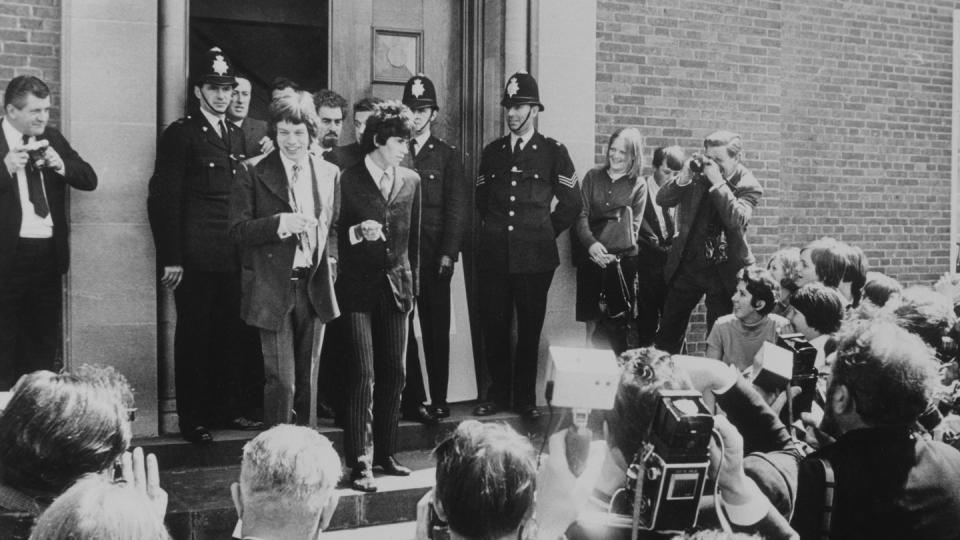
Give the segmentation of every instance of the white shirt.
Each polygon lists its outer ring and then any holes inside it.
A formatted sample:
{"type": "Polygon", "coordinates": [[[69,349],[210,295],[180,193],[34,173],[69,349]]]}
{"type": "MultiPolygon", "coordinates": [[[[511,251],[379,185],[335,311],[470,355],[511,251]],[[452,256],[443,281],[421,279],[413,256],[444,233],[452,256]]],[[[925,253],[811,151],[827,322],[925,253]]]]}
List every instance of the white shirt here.
{"type": "MultiPolygon", "coordinates": [[[[385,170],[380,168],[368,154],[364,159],[365,166],[379,189],[381,180],[385,173],[390,177],[391,193],[397,180],[396,172],[395,168],[390,168],[385,170]]],[[[364,240],[360,230],[360,225],[358,224],[351,227],[348,235],[350,240],[351,245],[358,244],[364,240]]],[[[380,240],[387,240],[381,228],[380,240]]]]}
{"type": "MultiPolygon", "coordinates": [[[[226,120],[225,115],[218,116],[207,111],[202,107],[200,107],[200,111],[214,129],[216,134],[219,136],[220,134],[219,122],[223,121],[226,125],[226,120]]],[[[225,129],[227,129],[225,124],[225,129]]]]}
{"type": "MultiPolygon", "coordinates": [[[[308,156],[297,163],[300,167],[296,183],[292,182],[294,175],[293,167],[296,163],[280,152],[280,156],[288,182],[289,187],[295,199],[295,205],[293,200],[289,201],[294,212],[316,217],[314,201],[312,173],[308,156]]],[[[294,257],[293,268],[304,267],[312,267],[313,258],[317,243],[317,228],[313,227],[307,230],[310,248],[310,252],[306,253],[299,245],[294,257]]],[[[279,237],[284,238],[290,236],[289,231],[285,230],[282,224],[278,230],[279,237]]]]}
{"type": "Polygon", "coordinates": [[[517,140],[521,138],[521,142],[520,146],[521,150],[525,148],[536,131],[532,129],[520,136],[519,136],[512,132],[511,131],[510,138],[510,147],[511,153],[516,145],[517,140]]]}
{"type": "MultiPolygon", "coordinates": [[[[52,212],[42,218],[37,215],[33,206],[29,199],[26,171],[22,168],[15,172],[17,181],[22,214],[19,238],[52,238],[53,234],[52,212]]],[[[9,149],[23,146],[23,134],[16,129],[10,122],[4,119],[1,127],[9,149]]],[[[46,193],[42,180],[40,184],[49,205],[49,198],[46,193]]],[[[29,142],[34,142],[36,138],[31,136],[29,142]]],[[[44,176],[41,170],[41,181],[44,176]]]]}
{"type": "Polygon", "coordinates": [[[414,146],[414,155],[418,155],[421,150],[432,134],[428,131],[412,139],[417,142],[414,146]]]}

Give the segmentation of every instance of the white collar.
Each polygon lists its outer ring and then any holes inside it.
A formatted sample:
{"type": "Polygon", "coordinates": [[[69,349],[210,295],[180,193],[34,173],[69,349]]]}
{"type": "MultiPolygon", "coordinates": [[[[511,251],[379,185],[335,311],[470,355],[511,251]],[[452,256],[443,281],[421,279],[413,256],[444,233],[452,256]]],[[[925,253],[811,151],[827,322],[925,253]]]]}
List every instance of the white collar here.
{"type": "Polygon", "coordinates": [[[291,171],[294,164],[299,165],[301,170],[307,170],[309,167],[309,154],[304,157],[300,162],[296,162],[284,155],[280,149],[277,149],[282,162],[286,171],[291,171]]]}
{"type": "Polygon", "coordinates": [[[415,148],[417,153],[418,153],[423,149],[426,144],[427,140],[430,138],[431,134],[430,132],[426,132],[413,138],[417,144],[415,148]]]}
{"type": "Polygon", "coordinates": [[[527,132],[521,136],[519,136],[512,132],[510,134],[510,146],[511,152],[515,146],[518,139],[521,139],[521,149],[524,149],[536,133],[536,129],[532,129],[527,132]]]}
{"type": "Polygon", "coordinates": [[[242,129],[242,124],[245,119],[246,118],[239,118],[241,119],[233,120],[227,120],[232,123],[237,127],[242,129]]]}
{"type": "Polygon", "coordinates": [[[9,145],[13,148],[13,145],[18,146],[22,145],[22,140],[23,134],[16,128],[12,124],[8,119],[4,117],[2,124],[3,133],[9,145]]]}
{"type": "Polygon", "coordinates": [[[364,159],[364,163],[373,180],[379,185],[381,179],[384,174],[387,174],[392,180],[395,176],[393,168],[381,169],[368,154],[364,159]]]}
{"type": "Polygon", "coordinates": [[[219,116],[208,112],[202,107],[200,107],[200,111],[207,120],[212,127],[219,130],[218,122],[225,120],[225,115],[221,115],[219,116]]]}

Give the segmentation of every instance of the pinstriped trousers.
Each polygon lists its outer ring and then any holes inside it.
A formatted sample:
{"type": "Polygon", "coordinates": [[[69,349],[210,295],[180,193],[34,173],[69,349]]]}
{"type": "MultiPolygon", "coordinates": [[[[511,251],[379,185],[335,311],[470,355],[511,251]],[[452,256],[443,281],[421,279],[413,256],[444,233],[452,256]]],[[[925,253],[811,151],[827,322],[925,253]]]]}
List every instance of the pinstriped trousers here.
{"type": "Polygon", "coordinates": [[[393,455],[396,449],[401,397],[405,379],[404,355],[408,337],[407,324],[408,312],[398,310],[389,287],[385,285],[381,291],[376,308],[370,312],[344,312],[349,332],[352,355],[347,371],[348,377],[345,443],[346,464],[352,468],[360,466],[370,467],[375,460],[381,460],[393,455]]]}

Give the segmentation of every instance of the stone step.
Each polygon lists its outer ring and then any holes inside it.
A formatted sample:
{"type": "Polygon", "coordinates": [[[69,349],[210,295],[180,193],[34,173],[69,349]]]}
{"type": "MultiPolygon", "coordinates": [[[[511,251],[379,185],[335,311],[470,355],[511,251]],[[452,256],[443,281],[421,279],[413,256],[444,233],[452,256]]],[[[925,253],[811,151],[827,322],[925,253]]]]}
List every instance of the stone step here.
{"type": "Polygon", "coordinates": [[[400,540],[410,540],[414,538],[416,533],[416,521],[405,522],[354,529],[324,532],[321,537],[324,540],[381,540],[385,539],[400,540]]]}

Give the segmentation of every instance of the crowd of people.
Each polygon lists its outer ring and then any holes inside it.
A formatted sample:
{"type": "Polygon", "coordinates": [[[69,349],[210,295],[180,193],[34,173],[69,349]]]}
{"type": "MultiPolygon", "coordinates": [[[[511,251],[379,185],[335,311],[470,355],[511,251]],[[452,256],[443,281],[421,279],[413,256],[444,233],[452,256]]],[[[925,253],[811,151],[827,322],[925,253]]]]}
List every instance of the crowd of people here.
{"type": "MultiPolygon", "coordinates": [[[[536,131],[535,120],[544,110],[535,78],[521,71],[509,77],[501,99],[510,133],[483,148],[475,185],[466,182],[460,152],[431,133],[440,109],[433,81],[418,74],[405,83],[402,102],[363,98],[352,107],[357,141],[339,145],[348,102],[330,89],[311,94],[285,78],[274,81],[266,122],[248,117],[252,88],[220,49],[209,50],[190,80],[197,110],[170,125],[160,138],[147,206],[157,248],[160,283],[173,290],[177,311],[174,351],[178,418],[182,437],[196,444],[212,442],[211,428],[262,430],[244,449],[238,483],[231,488],[243,538],[315,538],[331,521],[343,465],[349,472],[344,483],[361,492],[377,490],[374,471],[403,477],[412,472],[395,458],[400,417],[433,424],[450,414],[447,402],[451,280],[470,221],[467,206],[473,189],[478,221],[476,256],[484,347],[491,383],[473,413],[481,418],[510,408],[529,420],[541,416],[535,393],[539,346],[549,291],[560,256],[555,237],[571,229],[573,263],[577,268],[576,319],[586,323],[588,344],[617,353],[622,376],[593,465],[578,478],[569,471],[563,432],[549,436],[549,456],[539,461],[531,441],[504,425],[467,420],[435,448],[436,486],[418,503],[418,539],[443,529],[452,538],[628,538],[641,527],[637,469],[670,439],[657,432],[663,396],[701,395],[713,430],[707,484],[715,487],[695,519],[678,530],[645,530],[640,537],[685,538],[954,538],[960,527],[960,329],[960,285],[946,276],[932,286],[902,286],[893,276],[870,270],[863,250],[829,237],[780,250],[759,266],[746,237],[752,213],[764,192],[742,160],[744,139],[732,131],[715,131],[690,155],[677,145],[653,149],[652,174],[643,178],[644,136],[634,127],[613,132],[601,162],[580,179],[563,144],[536,131]],[[810,408],[792,410],[801,388],[790,376],[774,389],[760,381],[772,367],[763,353],[789,335],[814,351],[810,408]],[[683,356],[690,315],[703,298],[707,309],[706,357],[683,356]],[[333,417],[345,428],[343,458],[315,428],[318,416],[333,417]],[[415,309],[420,317],[428,388],[424,386],[412,328],[415,309]]],[[[34,538],[164,538],[165,496],[154,457],[130,449],[132,396],[124,377],[114,370],[86,366],[56,375],[47,321],[60,315],[59,297],[50,293],[68,264],[63,191],[96,187],[96,174],[49,125],[49,90],[39,78],[16,77],[5,90],[0,177],[0,226],[0,384],[13,385],[11,400],[0,415],[0,508],[38,516],[34,538]]]]}

